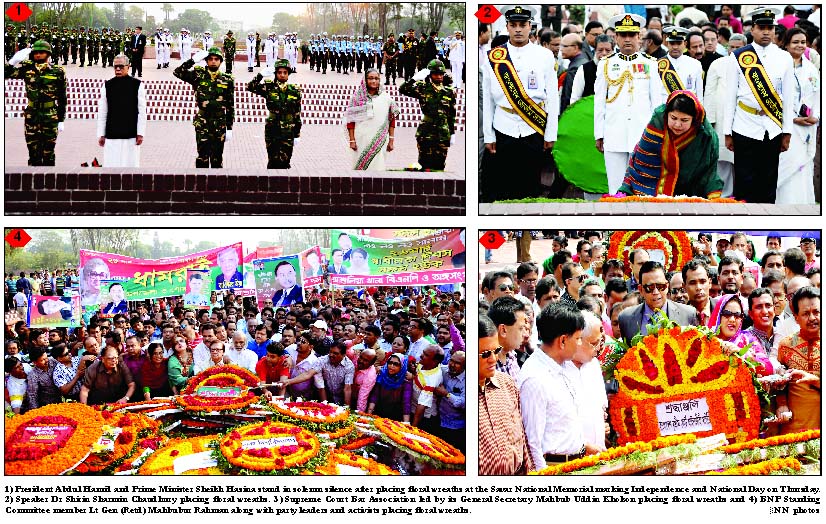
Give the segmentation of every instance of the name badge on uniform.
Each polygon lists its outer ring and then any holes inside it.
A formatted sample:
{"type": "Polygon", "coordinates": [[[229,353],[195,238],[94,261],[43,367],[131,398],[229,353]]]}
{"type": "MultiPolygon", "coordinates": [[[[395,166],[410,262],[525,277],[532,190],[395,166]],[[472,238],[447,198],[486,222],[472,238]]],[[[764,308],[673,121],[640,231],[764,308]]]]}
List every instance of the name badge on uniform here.
{"type": "Polygon", "coordinates": [[[528,89],[538,89],[538,84],[537,77],[534,71],[531,71],[531,72],[528,77],[528,89]]]}

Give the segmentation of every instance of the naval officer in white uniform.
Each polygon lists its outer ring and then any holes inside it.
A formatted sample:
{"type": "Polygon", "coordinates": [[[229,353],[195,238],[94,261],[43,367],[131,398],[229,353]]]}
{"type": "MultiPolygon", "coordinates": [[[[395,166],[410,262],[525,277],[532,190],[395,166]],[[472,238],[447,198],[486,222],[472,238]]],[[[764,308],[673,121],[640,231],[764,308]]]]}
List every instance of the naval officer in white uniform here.
{"type": "Polygon", "coordinates": [[[604,153],[609,192],[615,194],[622,184],[630,156],[641,137],[656,107],[663,103],[663,85],[657,70],[657,62],[640,52],[640,30],[646,20],[639,15],[624,13],[611,18],[609,26],[615,28],[618,51],[600,60],[597,69],[594,104],[594,135],[597,149],[604,153]]]}
{"type": "Polygon", "coordinates": [[[664,76],[664,71],[675,71],[683,90],[692,91],[702,103],[704,98],[702,64],[697,60],[685,54],[685,43],[689,30],[671,25],[664,30],[664,35],[668,50],[668,55],[658,60],[658,69],[663,82],[664,90],[663,103],[666,103],[668,96],[673,90],[674,85],[668,75],[664,76]]]}

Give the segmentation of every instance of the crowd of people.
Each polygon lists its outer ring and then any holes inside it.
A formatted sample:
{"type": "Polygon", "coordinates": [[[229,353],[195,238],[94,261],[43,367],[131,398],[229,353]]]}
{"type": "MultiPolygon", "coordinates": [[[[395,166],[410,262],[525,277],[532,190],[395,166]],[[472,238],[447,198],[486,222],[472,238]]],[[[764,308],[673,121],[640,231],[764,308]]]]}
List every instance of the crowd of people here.
{"type": "Polygon", "coordinates": [[[30,328],[23,310],[10,308],[16,296],[43,293],[62,295],[76,272],[66,276],[59,270],[6,277],[5,407],[19,414],[48,404],[72,400],[90,404],[134,402],[180,394],[192,377],[209,367],[231,363],[245,368],[259,376],[262,394],[331,401],[361,411],[409,423],[465,449],[465,301],[460,291],[447,292],[429,288],[385,288],[331,293],[328,289],[313,290],[306,299],[285,307],[275,307],[269,298],[259,308],[254,297],[242,298],[229,291],[212,291],[208,308],[185,308],[181,297],[129,303],[128,313],[106,314],[98,311],[78,328],[30,328]]]}
{"type": "MultiPolygon", "coordinates": [[[[193,53],[185,46],[180,65],[173,70],[174,77],[192,85],[197,112],[193,120],[197,149],[196,168],[223,168],[224,144],[231,140],[235,113],[235,86],[231,63],[235,55],[235,41],[230,30],[224,39],[223,50],[215,45],[193,53]],[[222,62],[226,64],[226,72],[220,70],[222,62]]],[[[132,53],[112,55],[114,77],[101,86],[97,115],[97,140],[103,151],[103,167],[140,167],[140,151],[147,128],[147,99],[145,85],[140,82],[146,37],[139,26],[129,43],[132,53]]],[[[28,106],[24,115],[24,129],[29,155],[28,164],[34,166],[55,166],[55,150],[58,134],[64,131],[68,100],[66,71],[56,64],[56,49],[46,40],[38,39],[9,58],[4,70],[7,78],[22,79],[25,83],[28,106]]],[[[264,98],[268,112],[264,141],[268,158],[267,169],[289,169],[294,146],[299,143],[301,130],[301,87],[289,82],[289,75],[296,71],[298,41],[290,34],[286,58],[280,58],[265,44],[267,66],[247,84],[247,90],[264,98]]],[[[416,133],[419,167],[423,170],[444,170],[449,147],[455,143],[457,92],[451,85],[445,64],[434,55],[416,74],[407,75],[399,90],[401,95],[418,100],[423,116],[416,133]]],[[[393,150],[395,126],[399,113],[395,101],[382,91],[380,70],[364,61],[364,72],[359,88],[352,94],[345,117],[349,131],[361,125],[372,131],[360,140],[350,135],[349,146],[354,152],[353,170],[384,170],[384,154],[393,150]],[[373,111],[375,97],[378,106],[385,110],[373,111]],[[358,120],[351,118],[353,110],[358,113],[358,120]]],[[[344,57],[356,52],[348,46],[337,59],[339,69],[343,61],[345,73],[351,65],[344,57]]],[[[169,54],[160,42],[159,69],[169,65],[169,54]]],[[[458,31],[459,49],[455,50],[454,57],[465,51],[458,31]]],[[[251,54],[248,58],[248,70],[253,71],[251,54]]],[[[357,60],[357,70],[361,73],[362,60],[357,60]]],[[[338,56],[328,49],[329,57],[338,56]]]]}
{"type": "Polygon", "coordinates": [[[675,271],[668,271],[642,247],[629,253],[630,268],[620,259],[606,259],[607,246],[600,231],[586,231],[569,250],[565,235],[553,236],[553,255],[541,263],[526,260],[515,269],[487,272],[481,283],[479,331],[479,474],[522,474],[605,450],[615,438],[608,410],[617,381],[604,380],[602,367],[617,340],[629,345],[637,334],[659,328],[664,317],[679,326],[704,326],[718,338],[724,352],[753,360],[755,378],[770,398],[773,417],[765,421],[765,434],[780,434],[820,428],[820,263],[816,253],[816,238],[793,239],[770,235],[758,250],[747,234],[717,235],[699,233],[693,245],[694,257],[675,271]]]}
{"type": "Polygon", "coordinates": [[[820,146],[820,8],[815,4],[811,10],[760,8],[740,13],[740,5],[704,6],[683,5],[677,16],[666,6],[624,6],[640,12],[623,12],[623,6],[586,6],[584,21],[567,17],[568,24],[561,28],[563,6],[543,6],[541,14],[517,5],[504,13],[507,23],[502,34],[492,35],[490,25],[479,24],[480,100],[479,152],[482,201],[547,196],[560,199],[573,185],[589,188],[607,185],[609,194],[731,197],[748,202],[787,204],[814,204],[820,191],[815,159],[820,146]],[[584,172],[559,172],[555,160],[585,155],[584,172]],[[589,136],[589,111],[567,113],[579,101],[593,95],[593,136],[589,136]],[[516,177],[502,175],[517,160],[526,166],[516,177]],[[570,143],[561,151],[551,152],[561,132],[570,143]],[[541,175],[555,173],[551,187],[543,187],[541,175]],[[588,162],[605,168],[588,170],[588,162]]]}

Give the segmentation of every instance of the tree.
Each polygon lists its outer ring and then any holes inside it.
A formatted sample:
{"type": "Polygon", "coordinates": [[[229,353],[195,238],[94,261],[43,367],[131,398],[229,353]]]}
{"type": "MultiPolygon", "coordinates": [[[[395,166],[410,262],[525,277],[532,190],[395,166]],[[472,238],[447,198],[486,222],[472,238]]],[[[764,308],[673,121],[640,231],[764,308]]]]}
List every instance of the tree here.
{"type": "Polygon", "coordinates": [[[464,31],[465,25],[465,4],[457,3],[448,3],[446,7],[450,27],[464,31]]]}
{"type": "Polygon", "coordinates": [[[125,27],[126,16],[125,3],[115,3],[113,7],[113,12],[112,23],[116,30],[123,31],[125,27]]]}
{"type": "Polygon", "coordinates": [[[145,13],[142,8],[137,6],[132,5],[128,7],[126,14],[126,27],[144,26],[145,13]]]}
{"type": "Polygon", "coordinates": [[[165,15],[165,20],[164,18],[165,23],[168,23],[170,19],[170,13],[174,11],[175,10],[171,3],[164,3],[161,8],[165,15]]]}
{"type": "Polygon", "coordinates": [[[169,23],[171,31],[178,31],[184,27],[188,29],[190,33],[200,33],[211,28],[214,22],[213,18],[209,12],[196,9],[187,9],[179,14],[177,19],[169,23]]]}

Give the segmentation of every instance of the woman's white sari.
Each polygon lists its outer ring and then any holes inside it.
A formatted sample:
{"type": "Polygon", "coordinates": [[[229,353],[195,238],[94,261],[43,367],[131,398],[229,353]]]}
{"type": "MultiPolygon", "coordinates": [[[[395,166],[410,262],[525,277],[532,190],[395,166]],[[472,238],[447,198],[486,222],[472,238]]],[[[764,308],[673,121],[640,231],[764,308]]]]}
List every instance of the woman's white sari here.
{"type": "MultiPolygon", "coordinates": [[[[812,204],[816,203],[813,179],[818,125],[806,126],[795,124],[788,151],[781,153],[779,161],[776,204],[812,204]]],[[[820,118],[820,88],[819,73],[816,67],[804,55],[800,66],[795,67],[796,84],[793,84],[796,104],[793,108],[796,118],[803,104],[811,109],[811,116],[820,118]]]]}
{"type": "Polygon", "coordinates": [[[345,125],[353,123],[355,139],[358,150],[352,152],[353,158],[352,164],[354,170],[385,170],[385,153],[389,139],[389,129],[399,115],[399,111],[395,102],[379,85],[379,90],[375,95],[371,95],[367,92],[364,79],[352,97],[344,116],[345,125]]]}

